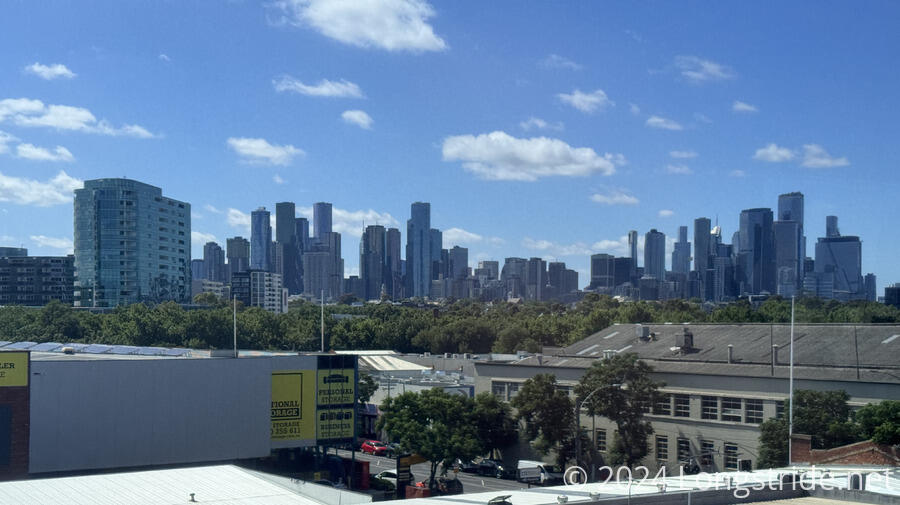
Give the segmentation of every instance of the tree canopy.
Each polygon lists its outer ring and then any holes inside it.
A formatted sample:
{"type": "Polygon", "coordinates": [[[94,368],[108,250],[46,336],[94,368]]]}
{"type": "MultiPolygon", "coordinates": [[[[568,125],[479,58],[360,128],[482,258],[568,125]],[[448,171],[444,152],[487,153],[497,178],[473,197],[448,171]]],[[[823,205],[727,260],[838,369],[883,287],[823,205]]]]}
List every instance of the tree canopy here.
{"type": "Polygon", "coordinates": [[[516,409],[516,420],[524,424],[524,433],[527,440],[531,442],[534,448],[543,454],[547,454],[552,450],[556,450],[558,463],[563,466],[571,454],[571,442],[573,435],[574,405],[568,394],[558,388],[555,376],[551,374],[539,374],[525,381],[517,394],[511,401],[512,407],[516,409]]]}

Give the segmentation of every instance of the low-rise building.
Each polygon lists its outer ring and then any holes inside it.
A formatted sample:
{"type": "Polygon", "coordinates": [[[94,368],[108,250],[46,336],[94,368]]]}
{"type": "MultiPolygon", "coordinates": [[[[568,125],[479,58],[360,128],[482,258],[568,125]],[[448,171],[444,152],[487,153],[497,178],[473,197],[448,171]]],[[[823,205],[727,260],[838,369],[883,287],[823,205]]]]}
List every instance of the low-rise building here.
{"type": "Polygon", "coordinates": [[[66,256],[0,256],[0,305],[17,305],[42,306],[55,299],[67,305],[73,304],[74,282],[74,255],[66,256]]]}

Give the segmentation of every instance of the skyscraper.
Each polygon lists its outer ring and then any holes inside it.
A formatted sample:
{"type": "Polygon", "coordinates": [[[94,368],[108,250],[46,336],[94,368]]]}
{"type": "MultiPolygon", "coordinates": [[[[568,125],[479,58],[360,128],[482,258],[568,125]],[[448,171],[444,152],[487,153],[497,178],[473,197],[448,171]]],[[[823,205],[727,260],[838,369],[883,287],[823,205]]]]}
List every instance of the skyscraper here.
{"type": "Polygon", "coordinates": [[[321,241],[325,234],[332,232],[332,203],[318,202],[314,204],[313,211],[314,236],[317,240],[321,241]]]}
{"type": "Polygon", "coordinates": [[[710,244],[711,222],[709,218],[701,217],[694,220],[694,251],[693,255],[694,261],[694,271],[701,273],[701,280],[710,265],[710,244]]]}
{"type": "Polygon", "coordinates": [[[675,243],[672,255],[672,272],[687,274],[691,269],[691,244],[687,239],[688,231],[687,226],[679,226],[679,240],[675,243]]]}
{"type": "Polygon", "coordinates": [[[531,257],[527,263],[525,281],[525,296],[527,300],[532,300],[539,301],[544,300],[544,289],[547,280],[546,263],[542,258],[536,257],[531,257]]]}
{"type": "Polygon", "coordinates": [[[644,257],[644,277],[652,277],[660,281],[665,281],[665,235],[655,229],[652,229],[645,234],[644,257]]]}
{"type": "Polygon", "coordinates": [[[838,220],[837,216],[826,216],[826,238],[841,237],[839,230],[838,225],[838,220]]]}
{"type": "Polygon", "coordinates": [[[402,259],[401,252],[401,234],[398,228],[389,228],[386,232],[386,260],[385,283],[387,292],[391,299],[399,299],[403,297],[402,259]]]}
{"type": "Polygon", "coordinates": [[[776,289],[781,296],[790,296],[788,292],[795,292],[801,287],[803,278],[802,265],[806,255],[806,239],[804,231],[804,196],[800,191],[778,195],[778,220],[774,225],[776,256],[776,289]],[[781,222],[793,222],[797,225],[779,224],[781,222]],[[792,229],[795,236],[788,236],[792,229]],[[792,245],[784,245],[788,243],[792,245]]]}
{"type": "Polygon", "coordinates": [[[169,300],[186,303],[190,297],[190,247],[191,225],[190,204],[162,196],[160,188],[129,179],[108,178],[84,181],[84,188],[75,190],[74,210],[75,306],[88,307],[108,307],[139,302],[159,302],[169,300]]]}
{"type": "Polygon", "coordinates": [[[840,301],[859,300],[865,300],[867,295],[866,288],[861,266],[861,242],[858,236],[842,236],[837,232],[837,216],[826,216],[826,235],[831,232],[833,235],[819,238],[815,247],[815,273],[818,283],[816,295],[826,299],[836,299],[840,301]]]}
{"type": "Polygon", "coordinates": [[[278,202],[276,206],[276,251],[280,261],[281,271],[276,273],[281,273],[283,277],[283,287],[287,289],[290,294],[299,294],[302,290],[300,275],[302,268],[300,261],[301,247],[297,231],[294,202],[278,202]]]}
{"type": "Polygon", "coordinates": [[[635,276],[638,266],[638,232],[635,230],[630,230],[628,233],[628,244],[630,256],[632,260],[632,267],[631,276],[635,276]]]}
{"type": "Polygon", "coordinates": [[[468,277],[468,249],[457,246],[455,246],[449,250],[449,263],[448,270],[452,279],[463,279],[468,277]]]}
{"type": "Polygon", "coordinates": [[[431,279],[434,280],[439,278],[441,274],[445,273],[446,265],[444,262],[442,242],[442,231],[433,228],[429,230],[429,245],[431,253],[431,260],[432,264],[431,271],[431,279]]]}
{"type": "Polygon", "coordinates": [[[203,262],[205,273],[202,278],[217,282],[226,282],[225,267],[225,254],[221,247],[215,242],[209,242],[204,245],[203,252],[203,262]]]}
{"type": "Polygon", "coordinates": [[[424,297],[430,294],[432,274],[431,233],[430,218],[430,203],[424,202],[416,202],[411,205],[411,217],[407,222],[406,269],[406,296],[413,297],[424,297]]]}
{"type": "Polygon", "coordinates": [[[270,213],[263,207],[261,207],[251,213],[251,245],[250,268],[255,270],[268,271],[272,270],[271,260],[273,255],[271,250],[272,234],[270,219],[270,213]]]}
{"type": "Polygon", "coordinates": [[[360,254],[359,265],[363,299],[368,300],[379,300],[383,287],[387,293],[385,282],[386,258],[386,232],[384,227],[380,225],[371,225],[366,227],[360,241],[360,254]]]}
{"type": "Polygon", "coordinates": [[[250,244],[248,240],[240,236],[226,239],[226,255],[228,263],[229,277],[235,273],[243,272],[249,269],[250,251],[250,244]]]}
{"type": "Polygon", "coordinates": [[[738,257],[739,280],[741,294],[776,293],[775,272],[775,250],[773,228],[773,212],[768,208],[743,209],[740,216],[739,242],[738,257]]]}

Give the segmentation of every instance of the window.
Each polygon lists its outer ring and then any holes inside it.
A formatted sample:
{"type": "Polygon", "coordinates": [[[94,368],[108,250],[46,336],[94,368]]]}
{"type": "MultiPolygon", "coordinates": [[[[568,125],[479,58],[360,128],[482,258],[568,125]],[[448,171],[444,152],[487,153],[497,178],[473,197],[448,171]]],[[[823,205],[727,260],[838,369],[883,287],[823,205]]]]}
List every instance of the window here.
{"type": "Polygon", "coordinates": [[[668,460],[668,443],[667,436],[656,436],[656,456],[657,460],[662,461],[668,460]]]}
{"type": "Polygon", "coordinates": [[[763,422],[763,404],[762,400],[756,399],[747,399],[745,402],[745,423],[750,423],[757,424],[763,422]]]}
{"type": "Polygon", "coordinates": [[[713,461],[713,456],[715,453],[715,445],[713,441],[707,440],[701,440],[700,443],[701,450],[700,459],[700,463],[703,465],[708,466],[712,465],[713,461]]]}
{"type": "Polygon", "coordinates": [[[785,414],[786,405],[786,401],[785,400],[781,400],[776,403],[776,418],[784,418],[785,414]]]}
{"type": "Polygon", "coordinates": [[[738,448],[737,444],[730,443],[726,442],[724,445],[724,465],[726,469],[735,470],[738,468],[738,448]]]}
{"type": "Polygon", "coordinates": [[[655,402],[653,408],[653,414],[660,415],[671,415],[671,395],[667,394],[663,394],[658,397],[655,402]]]}
{"type": "Polygon", "coordinates": [[[726,421],[732,421],[741,422],[742,419],[741,414],[742,409],[741,400],[742,399],[736,398],[723,397],[722,399],[721,420],[726,421]]]}
{"type": "Polygon", "coordinates": [[[690,461],[691,455],[690,440],[686,438],[678,438],[677,443],[677,454],[679,463],[686,463],[690,461]]]}
{"type": "Polygon", "coordinates": [[[690,417],[690,395],[676,394],[674,397],[674,416],[679,417],[690,417]]]}
{"type": "Polygon", "coordinates": [[[718,419],[718,397],[702,396],[701,399],[701,404],[702,408],[701,417],[703,419],[718,419]]]}
{"type": "Polygon", "coordinates": [[[596,432],[596,450],[600,452],[607,452],[607,442],[606,433],[607,433],[605,429],[597,429],[596,432]]]}
{"type": "Polygon", "coordinates": [[[506,383],[500,382],[492,382],[492,394],[501,398],[506,399],[506,383]]]}

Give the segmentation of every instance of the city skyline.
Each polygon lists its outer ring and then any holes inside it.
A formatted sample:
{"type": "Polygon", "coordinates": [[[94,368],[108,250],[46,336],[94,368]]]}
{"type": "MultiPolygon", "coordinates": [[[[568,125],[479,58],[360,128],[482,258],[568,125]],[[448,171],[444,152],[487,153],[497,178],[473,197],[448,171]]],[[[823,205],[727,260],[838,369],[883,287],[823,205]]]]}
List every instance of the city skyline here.
{"type": "Polygon", "coordinates": [[[60,255],[72,249],[72,190],[88,179],[126,176],[164,189],[167,196],[192,204],[192,258],[202,258],[202,246],[212,238],[224,248],[228,237],[250,237],[250,213],[260,205],[274,213],[276,202],[297,201],[297,214],[312,221],[313,202],[333,203],[334,231],[342,234],[346,276],[359,274],[357,251],[364,224],[399,228],[404,246],[410,202],[431,202],[431,227],[443,231],[443,248],[468,247],[468,264],[513,257],[559,259],[579,272],[582,286],[588,284],[590,253],[628,256],[628,230],[664,232],[667,270],[678,228],[704,216],[721,226],[726,243],[737,230],[742,209],[768,208],[778,213],[778,195],[798,190],[807,196],[803,229],[808,257],[825,234],[825,216],[837,215],[844,233],[863,240],[862,271],[877,274],[879,290],[900,280],[900,267],[894,260],[900,237],[883,232],[899,182],[890,169],[898,157],[897,128],[889,113],[898,108],[896,59],[890,49],[900,43],[888,20],[898,18],[896,4],[871,4],[865,12],[840,4],[817,10],[787,4],[762,11],[755,6],[705,6],[703,15],[673,6],[519,5],[513,17],[504,3],[478,6],[397,2],[422,6],[423,40],[382,33],[372,40],[338,36],[305,17],[302,1],[287,11],[248,2],[217,6],[137,6],[129,10],[110,3],[105,17],[96,15],[102,4],[88,8],[19,4],[2,7],[0,68],[7,77],[0,100],[0,245],[27,247],[33,255],[60,255]],[[764,19],[808,19],[787,33],[764,19]],[[544,149],[555,149],[566,159],[526,161],[544,149]],[[180,19],[197,27],[187,35],[180,19]],[[23,23],[24,19],[45,19],[42,25],[23,23]]]}

